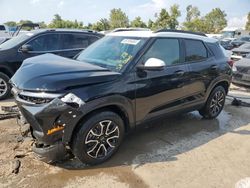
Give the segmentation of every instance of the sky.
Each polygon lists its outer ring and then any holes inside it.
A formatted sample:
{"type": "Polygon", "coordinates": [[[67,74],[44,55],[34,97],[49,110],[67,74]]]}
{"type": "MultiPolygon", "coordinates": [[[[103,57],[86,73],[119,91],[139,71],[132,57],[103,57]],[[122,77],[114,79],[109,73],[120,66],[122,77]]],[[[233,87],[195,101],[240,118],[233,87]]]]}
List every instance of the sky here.
{"type": "Polygon", "coordinates": [[[148,21],[149,18],[154,19],[155,13],[160,11],[163,8],[169,9],[169,7],[175,3],[179,5],[182,15],[179,19],[180,23],[185,20],[186,12],[186,7],[189,5],[197,6],[203,16],[214,8],[218,7],[226,12],[229,27],[244,27],[247,19],[247,15],[250,10],[250,0],[0,0],[0,24],[8,21],[31,20],[34,22],[44,21],[48,23],[52,20],[54,14],[59,14],[64,19],[81,21],[86,25],[97,21],[102,18],[108,18],[111,8],[121,8],[128,16],[130,20],[134,19],[136,16],[140,16],[144,21],[148,21]]]}

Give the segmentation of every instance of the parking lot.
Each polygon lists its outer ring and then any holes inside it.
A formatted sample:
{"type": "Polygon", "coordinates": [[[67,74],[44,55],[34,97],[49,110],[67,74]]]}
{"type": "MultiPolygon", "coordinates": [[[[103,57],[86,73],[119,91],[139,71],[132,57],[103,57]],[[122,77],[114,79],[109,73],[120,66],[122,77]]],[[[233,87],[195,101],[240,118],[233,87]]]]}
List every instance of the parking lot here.
{"type": "MultiPolygon", "coordinates": [[[[14,119],[0,121],[0,187],[84,187],[183,187],[242,187],[248,183],[250,178],[250,160],[249,156],[250,150],[250,109],[246,107],[237,107],[230,105],[231,100],[227,100],[224,110],[218,118],[214,120],[204,120],[195,112],[176,116],[159,120],[146,125],[141,129],[134,132],[126,137],[118,153],[107,162],[101,165],[91,167],[83,165],[75,159],[54,165],[49,165],[37,160],[31,150],[32,139],[28,137],[24,138],[21,137],[19,127],[14,119]],[[20,160],[21,164],[18,174],[12,173],[16,160],[20,160]]],[[[248,97],[250,96],[249,90],[243,89],[236,87],[231,87],[230,94],[248,97]]],[[[11,99],[0,103],[1,106],[14,104],[11,99]]]]}

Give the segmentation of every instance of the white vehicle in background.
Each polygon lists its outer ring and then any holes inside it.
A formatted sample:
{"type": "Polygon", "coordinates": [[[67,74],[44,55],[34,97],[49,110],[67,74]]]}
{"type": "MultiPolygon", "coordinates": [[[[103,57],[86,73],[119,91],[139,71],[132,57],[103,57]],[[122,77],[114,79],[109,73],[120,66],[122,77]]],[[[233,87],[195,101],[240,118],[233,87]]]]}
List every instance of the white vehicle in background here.
{"type": "Polygon", "coordinates": [[[15,27],[8,27],[8,26],[4,24],[0,25],[0,44],[10,39],[15,36],[16,36],[20,34],[26,33],[30,30],[38,29],[40,28],[39,24],[31,23],[24,23],[26,24],[19,25],[15,27]],[[27,31],[22,29],[25,28],[30,28],[27,31]]]}
{"type": "Polygon", "coordinates": [[[3,24],[1,24],[0,27],[0,44],[4,42],[12,37],[10,30],[10,29],[7,25],[3,24]]]}
{"type": "Polygon", "coordinates": [[[235,47],[232,51],[232,54],[231,59],[235,61],[237,61],[243,58],[244,58],[250,54],[250,42],[247,42],[243,44],[240,47],[236,48],[235,47]]]}
{"type": "Polygon", "coordinates": [[[223,39],[224,38],[235,39],[240,37],[242,36],[249,35],[250,33],[250,31],[247,31],[242,28],[231,27],[227,27],[223,29],[221,33],[223,39]]]}
{"type": "Polygon", "coordinates": [[[211,38],[220,39],[222,36],[222,34],[206,34],[207,37],[211,38]]]}

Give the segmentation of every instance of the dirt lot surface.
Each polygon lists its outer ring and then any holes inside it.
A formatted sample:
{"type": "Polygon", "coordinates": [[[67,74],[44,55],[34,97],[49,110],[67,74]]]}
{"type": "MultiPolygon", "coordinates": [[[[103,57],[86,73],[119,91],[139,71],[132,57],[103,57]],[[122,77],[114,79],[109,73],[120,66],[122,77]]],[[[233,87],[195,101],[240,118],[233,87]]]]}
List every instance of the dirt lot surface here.
{"type": "MultiPolygon", "coordinates": [[[[194,188],[219,187],[227,188],[234,187],[241,188],[250,186],[250,108],[244,107],[235,107],[230,105],[230,100],[228,100],[224,110],[218,118],[213,120],[204,120],[195,112],[159,120],[143,126],[143,128],[127,136],[117,154],[107,162],[101,165],[90,167],[80,163],[75,159],[52,166],[37,160],[31,150],[32,139],[28,137],[24,138],[20,135],[19,127],[14,119],[0,121],[0,187],[103,187],[117,187],[121,188],[126,187],[182,187],[180,188],[190,187],[194,188]],[[11,171],[20,164],[19,172],[15,173],[11,171]]],[[[229,94],[250,97],[250,92],[233,86],[229,94]]],[[[0,103],[1,106],[13,104],[11,100],[0,103]]]]}

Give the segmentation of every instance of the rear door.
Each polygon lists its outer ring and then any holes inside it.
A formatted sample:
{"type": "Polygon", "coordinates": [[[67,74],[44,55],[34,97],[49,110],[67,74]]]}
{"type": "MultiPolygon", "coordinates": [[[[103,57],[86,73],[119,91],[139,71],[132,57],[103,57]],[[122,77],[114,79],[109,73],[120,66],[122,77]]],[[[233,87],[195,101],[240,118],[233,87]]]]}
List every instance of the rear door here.
{"type": "Polygon", "coordinates": [[[138,122],[163,114],[172,110],[177,109],[185,103],[186,94],[184,89],[187,85],[188,81],[188,78],[186,74],[187,70],[187,65],[183,63],[182,56],[182,50],[181,45],[179,39],[171,38],[157,38],[142,57],[139,61],[138,65],[143,64],[150,58],[155,58],[160,59],[165,62],[165,69],[156,71],[154,70],[137,70],[135,77],[136,91],[136,118],[138,122]]]}
{"type": "Polygon", "coordinates": [[[87,47],[94,42],[99,39],[97,36],[85,34],[86,33],[65,33],[60,35],[62,35],[62,44],[61,48],[63,52],[63,56],[70,58],[72,58],[87,47]]]}
{"type": "Polygon", "coordinates": [[[186,94],[194,97],[193,103],[198,102],[203,100],[205,96],[205,93],[208,87],[214,78],[215,79],[218,75],[218,62],[216,62],[216,59],[209,50],[206,46],[203,41],[190,39],[184,39],[183,42],[184,42],[185,50],[185,62],[188,67],[188,71],[187,73],[189,78],[188,85],[185,89],[186,94]]]}

